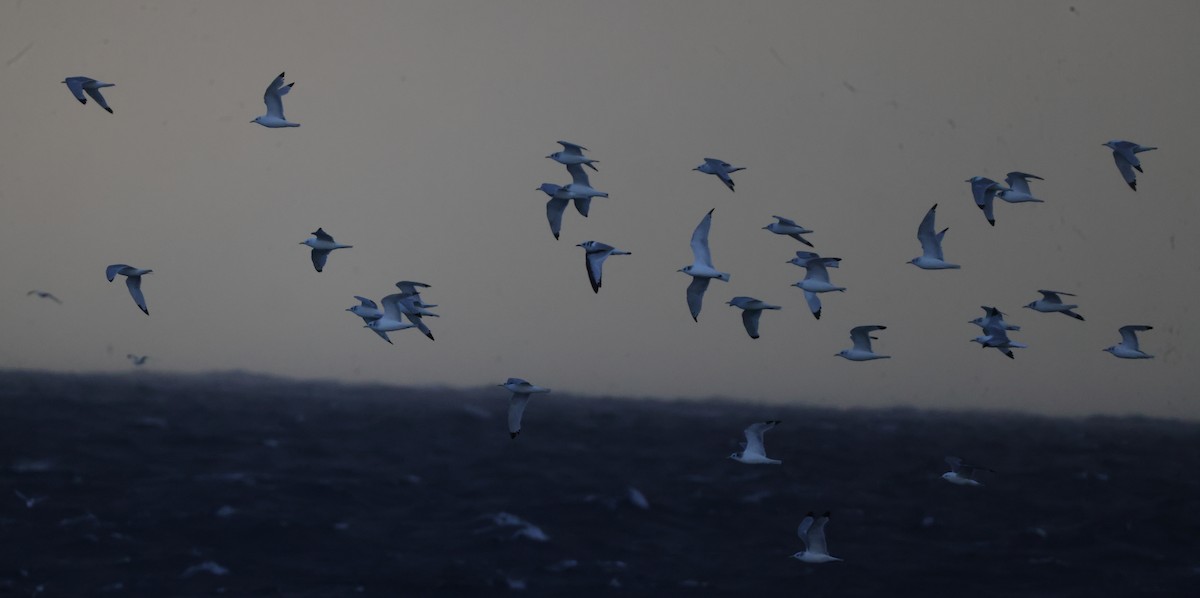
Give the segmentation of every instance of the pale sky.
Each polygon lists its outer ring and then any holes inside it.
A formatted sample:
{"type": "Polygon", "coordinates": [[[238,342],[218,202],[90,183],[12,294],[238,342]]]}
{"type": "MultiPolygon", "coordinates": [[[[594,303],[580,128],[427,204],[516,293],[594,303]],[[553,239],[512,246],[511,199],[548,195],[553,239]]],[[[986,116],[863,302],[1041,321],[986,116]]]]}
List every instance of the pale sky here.
{"type": "Polygon", "coordinates": [[[629,396],[710,397],[825,405],[1019,409],[1053,414],[1130,413],[1198,419],[1198,205],[1194,182],[1198,2],[423,2],[5,2],[0,3],[0,271],[0,366],[68,371],[127,371],[126,352],[151,355],[147,369],[187,372],[237,369],[296,377],[413,385],[477,386],[520,376],[558,391],[629,396]],[[428,283],[435,343],[413,330],[391,334],[396,346],[386,345],[345,310],[358,294],[380,299],[402,278],[428,283]],[[601,169],[590,181],[612,197],[594,200],[589,219],[568,210],[559,242],[549,234],[539,183],[570,181],[564,167],[546,159],[560,138],[587,146],[601,169]],[[849,290],[825,296],[822,320],[813,320],[795,283],[804,271],[785,263],[801,245],[762,230],[774,213],[798,220],[822,255],[844,258],[832,280],[849,290]],[[997,227],[988,227],[963,180],[978,174],[999,180],[1012,169],[1041,175],[1033,190],[1046,204],[996,205],[997,227]],[[698,324],[685,304],[690,232],[711,207],[713,261],[733,279],[711,283],[698,324]],[[998,306],[1023,328],[1016,361],[970,343],[981,304],[998,306]],[[920,254],[916,225],[935,201],[947,258],[963,270],[924,272],[904,262],[920,254]],[[282,70],[296,84],[284,107],[301,128],[268,130],[248,121],[264,113],[262,90],[282,70]],[[1125,187],[1103,142],[1117,137],[1152,146],[1136,193],[1125,187]],[[603,290],[593,295],[577,243],[597,239],[634,253],[607,261],[603,290]],[[893,359],[854,364],[834,356],[859,324],[884,324],[874,348],[893,359]],[[1086,322],[1022,309],[1042,287],[1075,293],[1086,322]],[[134,307],[121,279],[108,284],[104,266],[119,262],[155,270],[142,282],[151,317],[134,307]],[[1154,360],[1122,361],[1103,352],[1125,324],[1152,324],[1141,343],[1154,360]],[[77,74],[117,84],[103,91],[116,114],[78,103],[60,81],[77,74]],[[784,306],[763,316],[758,341],[747,338],[737,310],[723,304],[739,294],[784,306]],[[319,226],[354,249],[337,250],[319,275],[301,243],[319,226]],[[716,178],[692,171],[707,156],[745,167],[732,194],[716,178]],[[24,296],[32,288],[54,292],[64,306],[24,296]]]}

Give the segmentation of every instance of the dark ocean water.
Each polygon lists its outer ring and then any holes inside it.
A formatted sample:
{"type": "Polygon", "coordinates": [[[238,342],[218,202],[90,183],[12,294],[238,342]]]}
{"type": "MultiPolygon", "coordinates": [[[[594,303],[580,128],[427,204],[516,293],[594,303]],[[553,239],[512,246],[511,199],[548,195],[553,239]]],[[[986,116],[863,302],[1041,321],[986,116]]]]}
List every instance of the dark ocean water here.
{"type": "Polygon", "coordinates": [[[728,403],[579,398],[557,393],[532,398],[519,439],[509,441],[504,417],[508,393],[498,388],[467,392],[291,382],[236,374],[206,376],[73,376],[4,371],[0,376],[0,596],[232,596],[611,595],[1002,596],[1200,595],[1200,425],[1145,419],[1056,419],[997,413],[936,413],[913,410],[840,410],[728,403]],[[827,531],[831,553],[846,562],[812,566],[788,558],[802,547],[794,530],[807,510],[834,512],[827,531]],[[784,420],[766,439],[768,454],[785,462],[782,466],[748,466],[729,460],[746,424],[767,418],[784,420]],[[953,486],[940,479],[945,455],[956,455],[997,469],[980,488],[953,486]],[[28,509],[15,492],[45,499],[28,509]],[[630,487],[646,498],[648,510],[630,500],[630,487]]]}

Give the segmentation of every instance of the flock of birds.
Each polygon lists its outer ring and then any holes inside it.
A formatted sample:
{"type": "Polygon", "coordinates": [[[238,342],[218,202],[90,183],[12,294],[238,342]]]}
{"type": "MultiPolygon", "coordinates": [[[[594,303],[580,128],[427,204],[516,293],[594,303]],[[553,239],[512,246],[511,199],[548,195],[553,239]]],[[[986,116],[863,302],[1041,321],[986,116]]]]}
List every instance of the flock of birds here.
{"type": "MultiPolygon", "coordinates": [[[[364,326],[390,344],[388,333],[415,327],[431,340],[435,338],[423,318],[438,317],[420,297],[429,284],[405,280],[395,283],[400,292],[385,296],[378,304],[368,297],[354,296],[360,303],[345,310],[362,319],[364,326]]],[[[597,161],[586,156],[587,147],[559,140],[562,150],[545,156],[565,166],[572,180],[566,186],[546,182],[535,189],[547,194],[546,215],[552,235],[559,240],[565,208],[572,203],[579,214],[587,218],[593,198],[609,196],[593,187],[585,168],[598,172],[597,161]]],[[[708,243],[714,209],[707,212],[690,237],[693,263],[678,270],[691,277],[685,297],[692,318],[697,321],[711,280],[730,281],[730,274],[716,269],[708,243]]],[[[1036,175],[1014,171],[1007,174],[1004,185],[981,175],[967,179],[975,202],[991,226],[995,226],[994,199],[1013,204],[1043,202],[1032,193],[1030,180],[1044,180],[1036,175]]],[[[829,270],[840,267],[841,258],[824,256],[802,249],[788,262],[806,270],[804,279],[792,285],[801,289],[812,315],[819,320],[822,312],[821,294],[847,290],[831,282],[829,270]]],[[[923,253],[908,262],[924,270],[958,269],[962,266],[945,261],[942,243],[948,229],[936,230],[936,203],[925,213],[916,232],[923,253]]],[[[981,306],[986,314],[969,322],[982,328],[982,334],[970,340],[1014,358],[1013,349],[1027,347],[1007,336],[1021,327],[1005,323],[1003,312],[992,306],[981,306]]],[[[829,555],[824,532],[831,513],[816,516],[810,512],[799,525],[798,534],[807,549],[792,556],[809,564],[842,560],[829,555]]],[[[249,122],[269,128],[300,127],[284,116],[282,98],[293,89],[294,83],[284,84],[284,72],[269,83],[263,97],[267,112],[249,122]]],[[[511,378],[499,385],[512,393],[507,414],[510,439],[520,435],[522,418],[531,395],[551,392],[521,378],[511,378]]],[[[766,457],[763,435],[781,422],[765,420],[746,427],[744,449],[729,456],[733,460],[750,465],[779,465],[781,461],[766,457]]],[[[1113,140],[1103,144],[1110,149],[1120,175],[1132,190],[1137,191],[1136,173],[1144,172],[1137,154],[1157,149],[1122,140],[1113,140]]],[[[605,243],[591,240],[576,244],[585,251],[585,267],[591,288],[597,294],[602,286],[604,263],[610,255],[632,255],[605,243]]],[[[853,346],[836,354],[853,362],[890,358],[872,351],[873,332],[886,329],[884,325],[862,325],[850,329],[853,346]]],[[[128,290],[139,310],[150,315],[141,286],[142,277],[154,270],[113,263],[105,269],[108,282],[124,275],[128,290]]],[[[736,296],[726,304],[741,310],[745,330],[752,339],[758,339],[762,311],[783,309],[749,296],[736,296]]],[[[86,105],[88,96],[109,113],[114,113],[100,90],[115,85],[78,75],[62,81],[79,102],[86,105]]],[[[301,244],[311,248],[311,261],[316,272],[324,271],[331,251],[354,247],[337,241],[320,227],[301,244]]],[[[1064,303],[1062,298],[1075,296],[1061,291],[1038,290],[1042,297],[1023,307],[1044,313],[1061,313],[1083,322],[1075,304],[1064,303]]],[[[1141,351],[1136,333],[1152,329],[1145,325],[1127,325],[1120,328],[1121,342],[1104,350],[1121,359],[1144,359],[1153,357],[1141,351]]],[[[991,470],[947,456],[951,470],[941,476],[955,485],[980,486],[975,473],[991,470]]],[[[731,191],[736,191],[732,174],[746,169],[712,157],[693,170],[715,176],[731,191]]],[[[814,232],[783,216],[772,216],[776,220],[762,229],[814,247],[803,235],[814,232]]],[[[34,290],[27,293],[62,304],[60,299],[47,291],[34,290]]],[[[129,354],[129,361],[142,366],[149,357],[129,354]]]]}

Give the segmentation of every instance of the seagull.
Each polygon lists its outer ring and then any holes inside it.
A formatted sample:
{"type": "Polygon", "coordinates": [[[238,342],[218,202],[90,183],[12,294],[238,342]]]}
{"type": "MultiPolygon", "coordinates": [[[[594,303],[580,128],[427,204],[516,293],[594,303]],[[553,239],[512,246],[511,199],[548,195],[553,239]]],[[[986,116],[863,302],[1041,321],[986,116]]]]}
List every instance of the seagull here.
{"type": "Polygon", "coordinates": [[[62,304],[61,300],[51,293],[39,290],[32,290],[27,293],[27,296],[35,295],[39,298],[52,300],[58,304],[62,304]]]}
{"type": "Polygon", "coordinates": [[[974,479],[976,472],[981,471],[995,472],[994,470],[976,465],[965,464],[958,457],[947,456],[945,459],[946,463],[950,465],[951,471],[942,474],[942,478],[953,484],[968,486],[983,486],[983,484],[974,479]]]}
{"type": "Polygon", "coordinates": [[[886,326],[878,325],[865,325],[852,328],[850,332],[850,337],[853,343],[853,348],[844,350],[835,355],[840,356],[852,361],[865,361],[890,358],[890,356],[877,354],[872,351],[871,346],[871,340],[878,338],[869,335],[872,331],[886,329],[886,326]]]}
{"type": "Polygon", "coordinates": [[[982,348],[993,347],[1011,359],[1016,359],[1011,349],[1016,348],[1027,348],[1027,345],[1010,340],[1007,335],[1006,328],[1001,326],[999,323],[994,322],[990,325],[984,327],[984,334],[971,340],[971,342],[978,342],[982,348]]]}
{"type": "Polygon", "coordinates": [[[154,270],[136,268],[123,264],[111,264],[106,269],[106,276],[109,282],[113,281],[116,275],[120,274],[126,277],[126,281],[127,287],[136,304],[147,316],[149,314],[143,294],[140,287],[141,283],[141,277],[146,274],[150,273],[154,270]]]}
{"type": "MultiPolygon", "coordinates": [[[[547,194],[550,198],[546,205],[546,214],[552,233],[556,240],[559,239],[563,215],[566,207],[572,200],[565,187],[550,183],[544,183],[536,189],[547,194]]],[[[590,200],[575,198],[574,202],[577,209],[585,218],[590,207],[590,200]]]]}
{"type": "Polygon", "coordinates": [[[1029,179],[1045,180],[1038,176],[1016,171],[1007,174],[1005,181],[1009,188],[1000,187],[995,196],[1008,203],[1022,203],[1029,202],[1044,203],[1044,201],[1033,196],[1030,190],[1029,183],[1029,179]]]}
{"type": "Polygon", "coordinates": [[[781,310],[781,306],[768,304],[760,300],[751,297],[743,296],[739,296],[729,300],[726,304],[743,310],[742,315],[743,324],[751,339],[759,339],[758,329],[759,320],[763,310],[781,310]]]}
{"type": "MultiPolygon", "coordinates": [[[[354,298],[360,301],[360,304],[346,309],[346,310],[363,319],[365,325],[373,321],[380,319],[384,315],[383,311],[379,309],[375,301],[361,296],[354,296],[354,298]]],[[[385,331],[376,330],[372,329],[378,336],[390,344],[393,344],[385,331]]]]}
{"type": "Polygon", "coordinates": [[[318,272],[322,272],[330,252],[335,249],[350,248],[354,246],[337,243],[323,228],[318,228],[317,231],[312,232],[313,237],[306,240],[300,244],[308,246],[312,248],[311,255],[311,259],[315,269],[318,272]]]}
{"type": "Polygon", "coordinates": [[[812,243],[802,237],[801,235],[814,232],[799,225],[792,220],[775,215],[771,216],[778,221],[762,228],[776,234],[788,236],[810,247],[814,247],[812,243]]]}
{"type": "Polygon", "coordinates": [[[593,197],[609,197],[608,193],[599,191],[591,187],[589,177],[580,164],[569,164],[565,167],[572,176],[572,183],[561,188],[561,194],[570,199],[574,200],[577,211],[586,218],[590,208],[590,202],[593,197]]]}
{"type": "Polygon", "coordinates": [[[588,151],[586,147],[560,140],[556,142],[563,146],[564,150],[545,156],[548,158],[565,165],[580,164],[587,166],[595,171],[599,171],[593,164],[599,161],[587,158],[583,155],[582,151],[588,151]]]}
{"type": "Polygon", "coordinates": [[[80,103],[86,105],[87,101],[84,95],[85,92],[110,114],[113,112],[100,92],[101,88],[114,86],[115,84],[102,82],[89,77],[79,76],[66,78],[62,83],[66,84],[71,92],[80,103]]]}
{"type": "Polygon", "coordinates": [[[743,431],[747,441],[742,444],[743,451],[732,453],[728,458],[747,464],[781,464],[782,461],[768,458],[765,454],[765,448],[762,434],[772,429],[781,422],[776,419],[763,422],[757,422],[750,425],[743,431]]]}
{"type": "Polygon", "coordinates": [[[1002,187],[998,182],[988,178],[979,176],[975,176],[965,181],[971,184],[972,193],[976,204],[983,212],[990,225],[994,227],[995,221],[993,210],[993,200],[997,193],[1002,187]]]}
{"type": "Polygon", "coordinates": [[[281,72],[268,86],[263,96],[267,110],[266,114],[255,118],[250,122],[259,124],[265,127],[274,128],[299,127],[301,124],[287,121],[283,111],[282,97],[292,90],[295,82],[283,85],[285,73],[281,72]]]}
{"type": "Polygon", "coordinates": [[[729,174],[746,169],[743,167],[735,167],[724,161],[712,158],[704,158],[704,163],[693,169],[700,172],[717,176],[728,187],[730,191],[734,191],[734,183],[729,174]]]}
{"type": "Polygon", "coordinates": [[[551,389],[536,386],[521,378],[508,378],[506,382],[498,385],[505,388],[513,393],[509,403],[508,419],[510,439],[514,439],[521,433],[521,419],[530,395],[537,393],[549,393],[551,389]]]}
{"type": "Polygon", "coordinates": [[[984,310],[986,315],[967,322],[976,325],[986,330],[990,327],[997,326],[1007,331],[1017,331],[1021,330],[1020,326],[1007,324],[1003,319],[1004,314],[994,307],[986,306],[979,306],[984,310]]]}
{"type": "Polygon", "coordinates": [[[1114,160],[1121,175],[1130,188],[1136,191],[1137,187],[1136,175],[1132,172],[1136,169],[1140,173],[1144,172],[1141,167],[1141,163],[1136,154],[1143,152],[1155,150],[1159,148],[1143,146],[1126,140],[1112,140],[1102,144],[1112,150],[1114,160]]]}
{"type": "Polygon", "coordinates": [[[1136,332],[1152,330],[1152,326],[1142,325],[1126,325],[1119,329],[1123,341],[1119,344],[1103,349],[1117,357],[1127,359],[1149,359],[1154,357],[1145,353],[1140,350],[1136,332]]]}
{"type": "Polygon", "coordinates": [[[144,355],[127,354],[127,359],[129,359],[134,366],[141,366],[145,364],[148,359],[148,356],[144,355]]]}
{"type": "Polygon", "coordinates": [[[1033,309],[1038,312],[1049,313],[1053,313],[1058,312],[1084,322],[1083,316],[1070,310],[1079,306],[1074,304],[1064,304],[1059,296],[1065,296],[1074,297],[1074,294],[1057,291],[1043,290],[1037,290],[1043,297],[1022,307],[1033,309]]]}
{"type": "Polygon", "coordinates": [[[400,312],[430,340],[435,340],[431,331],[421,318],[424,316],[441,317],[427,309],[438,306],[431,304],[426,304],[421,300],[419,288],[431,288],[429,284],[411,281],[403,280],[396,283],[396,287],[401,290],[402,299],[397,304],[400,312]]]}
{"type": "Polygon", "coordinates": [[[829,555],[826,542],[825,528],[832,514],[827,510],[821,517],[814,519],[814,514],[810,511],[798,526],[798,535],[805,545],[806,550],[794,553],[791,557],[803,562],[816,564],[844,560],[829,555]]]}
{"type": "Polygon", "coordinates": [[[831,258],[822,257],[812,252],[797,252],[797,257],[787,262],[802,267],[807,270],[805,279],[792,285],[803,290],[805,298],[811,312],[816,319],[820,319],[822,308],[818,293],[835,291],[844,292],[845,288],[832,285],[829,281],[827,268],[839,267],[840,258],[831,258]]]}
{"type": "MultiPolygon", "coordinates": [[[[381,317],[367,322],[365,327],[377,332],[391,332],[416,327],[413,323],[404,321],[403,312],[400,303],[407,298],[401,293],[386,295],[381,301],[383,308],[383,313],[381,317]]],[[[384,338],[390,343],[390,339],[384,338]]]]}
{"type": "Polygon", "coordinates": [[[14,490],[14,494],[24,503],[27,509],[31,509],[41,502],[45,501],[46,497],[37,496],[33,497],[29,497],[25,495],[20,491],[14,490]]]}
{"type": "Polygon", "coordinates": [[[949,269],[960,269],[959,265],[946,262],[943,255],[942,242],[948,228],[936,233],[934,223],[938,204],[934,204],[927,212],[923,218],[918,228],[917,237],[921,245],[923,253],[921,256],[911,259],[910,263],[922,269],[932,270],[949,269]]]}
{"type": "Polygon", "coordinates": [[[602,267],[608,255],[631,255],[630,252],[622,251],[604,243],[589,240],[576,245],[585,249],[585,263],[590,284],[594,292],[597,294],[602,285],[602,267]]]}
{"type": "Polygon", "coordinates": [[[711,221],[714,208],[710,210],[700,222],[694,231],[691,240],[691,247],[694,258],[694,263],[677,271],[693,276],[693,280],[687,288],[687,301],[692,318],[698,322],[698,316],[701,310],[703,297],[711,279],[716,278],[726,282],[730,281],[730,275],[716,270],[713,264],[710,251],[708,237],[711,226],[711,221]]]}

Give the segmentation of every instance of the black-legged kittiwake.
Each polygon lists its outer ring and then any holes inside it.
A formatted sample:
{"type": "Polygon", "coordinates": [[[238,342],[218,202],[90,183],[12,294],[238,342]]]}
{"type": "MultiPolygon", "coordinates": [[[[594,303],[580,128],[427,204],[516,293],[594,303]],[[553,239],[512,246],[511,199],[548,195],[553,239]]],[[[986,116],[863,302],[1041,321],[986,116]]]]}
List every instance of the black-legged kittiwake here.
{"type": "Polygon", "coordinates": [[[693,319],[698,322],[698,317],[702,306],[703,296],[709,285],[709,281],[714,278],[727,282],[731,279],[729,274],[716,270],[712,260],[708,239],[714,208],[709,211],[694,230],[691,240],[691,249],[695,260],[692,265],[686,266],[678,271],[687,274],[693,278],[687,289],[687,303],[693,319]]]}
{"type": "Polygon", "coordinates": [[[123,264],[111,264],[106,269],[106,276],[109,282],[113,281],[116,275],[122,275],[126,277],[126,284],[130,294],[139,308],[147,315],[149,314],[145,299],[140,286],[143,275],[153,272],[153,270],[147,269],[139,269],[123,264]]]}

